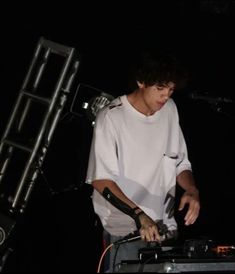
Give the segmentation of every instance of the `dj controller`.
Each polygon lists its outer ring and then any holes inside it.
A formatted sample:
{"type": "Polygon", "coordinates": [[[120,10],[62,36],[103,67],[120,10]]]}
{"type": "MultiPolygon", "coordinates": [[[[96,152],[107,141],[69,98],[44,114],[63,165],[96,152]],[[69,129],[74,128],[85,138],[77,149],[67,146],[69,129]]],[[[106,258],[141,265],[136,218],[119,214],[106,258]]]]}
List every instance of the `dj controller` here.
{"type": "Polygon", "coordinates": [[[195,272],[214,273],[235,273],[235,245],[216,245],[212,240],[206,240],[190,239],[185,241],[182,245],[176,246],[162,246],[155,243],[150,243],[147,247],[139,249],[139,260],[129,261],[122,261],[121,266],[118,272],[123,273],[129,273],[133,272],[136,273],[140,272],[151,273],[151,272],[158,273],[191,273],[195,272]]]}

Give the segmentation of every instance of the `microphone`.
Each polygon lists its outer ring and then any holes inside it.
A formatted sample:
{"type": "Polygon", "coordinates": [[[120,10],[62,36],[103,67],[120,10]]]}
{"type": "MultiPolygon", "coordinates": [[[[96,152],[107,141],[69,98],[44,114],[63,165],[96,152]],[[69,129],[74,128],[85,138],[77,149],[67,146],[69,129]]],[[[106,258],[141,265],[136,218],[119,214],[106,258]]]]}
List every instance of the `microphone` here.
{"type": "Polygon", "coordinates": [[[229,99],[231,98],[221,97],[213,97],[209,95],[203,94],[205,95],[201,94],[200,94],[196,92],[191,92],[188,96],[190,99],[195,100],[200,100],[205,101],[211,103],[233,103],[233,100],[229,99]]]}

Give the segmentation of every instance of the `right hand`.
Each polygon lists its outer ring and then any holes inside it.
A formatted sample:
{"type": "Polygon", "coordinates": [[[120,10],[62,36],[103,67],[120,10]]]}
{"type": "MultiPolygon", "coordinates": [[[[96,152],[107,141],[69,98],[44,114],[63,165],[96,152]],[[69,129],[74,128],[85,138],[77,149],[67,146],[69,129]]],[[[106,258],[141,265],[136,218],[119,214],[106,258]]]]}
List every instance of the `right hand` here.
{"type": "Polygon", "coordinates": [[[141,226],[140,230],[139,228],[140,235],[142,240],[147,241],[147,242],[156,241],[160,243],[161,239],[160,238],[160,234],[157,225],[149,216],[144,213],[140,215],[139,214],[139,219],[141,226]]]}

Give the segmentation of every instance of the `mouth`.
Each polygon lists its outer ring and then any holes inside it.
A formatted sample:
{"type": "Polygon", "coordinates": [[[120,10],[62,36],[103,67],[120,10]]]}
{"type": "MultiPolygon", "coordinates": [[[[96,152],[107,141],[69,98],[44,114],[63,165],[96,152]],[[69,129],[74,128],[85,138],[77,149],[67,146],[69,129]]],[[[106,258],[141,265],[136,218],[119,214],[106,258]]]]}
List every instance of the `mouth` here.
{"type": "Polygon", "coordinates": [[[165,102],[159,102],[157,103],[162,106],[168,101],[163,101],[165,102]]]}

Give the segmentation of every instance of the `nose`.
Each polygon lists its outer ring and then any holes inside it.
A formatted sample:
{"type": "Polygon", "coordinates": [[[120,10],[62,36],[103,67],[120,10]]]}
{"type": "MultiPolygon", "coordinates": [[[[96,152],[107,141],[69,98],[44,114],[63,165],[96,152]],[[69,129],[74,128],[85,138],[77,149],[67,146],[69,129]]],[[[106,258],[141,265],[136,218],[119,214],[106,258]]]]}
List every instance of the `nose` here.
{"type": "Polygon", "coordinates": [[[166,90],[165,88],[162,94],[162,98],[164,98],[164,100],[168,100],[171,94],[171,89],[166,88],[166,90]]]}
{"type": "Polygon", "coordinates": [[[163,94],[163,97],[168,99],[170,96],[169,94],[165,94],[164,96],[163,94]]]}
{"type": "Polygon", "coordinates": [[[165,92],[162,96],[162,97],[164,100],[168,100],[170,96],[167,92],[167,95],[165,92]]]}

